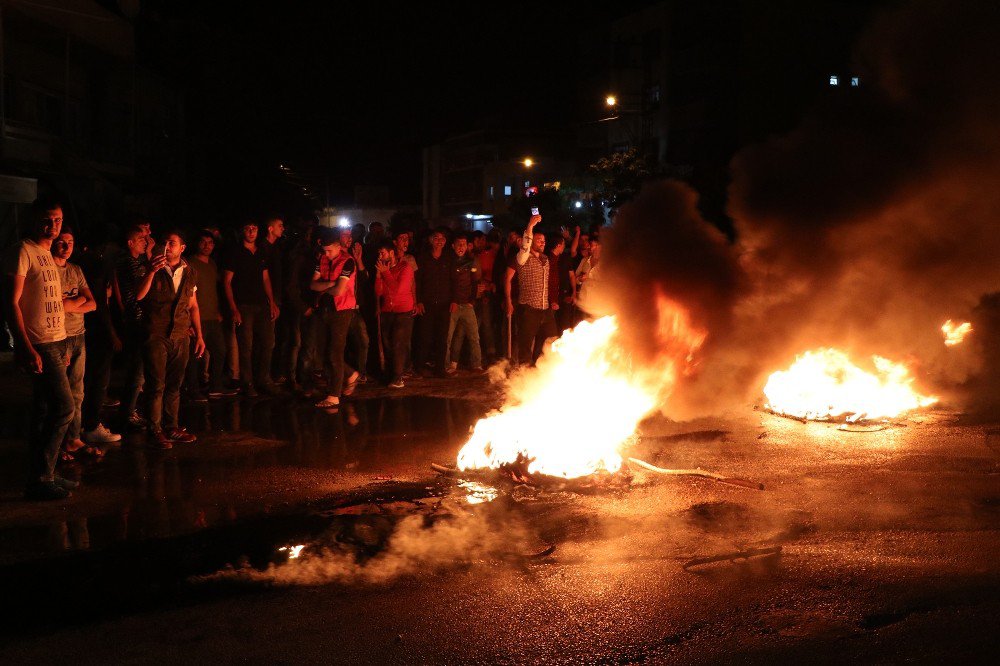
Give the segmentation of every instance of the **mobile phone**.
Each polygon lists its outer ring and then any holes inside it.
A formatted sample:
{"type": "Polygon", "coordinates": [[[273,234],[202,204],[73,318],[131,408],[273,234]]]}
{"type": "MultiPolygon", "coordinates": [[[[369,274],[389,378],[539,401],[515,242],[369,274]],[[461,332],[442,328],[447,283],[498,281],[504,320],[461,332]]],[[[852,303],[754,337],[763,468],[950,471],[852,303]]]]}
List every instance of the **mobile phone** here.
{"type": "Polygon", "coordinates": [[[539,215],[539,208],[537,207],[532,207],[531,209],[531,213],[534,217],[535,216],[539,215]]]}

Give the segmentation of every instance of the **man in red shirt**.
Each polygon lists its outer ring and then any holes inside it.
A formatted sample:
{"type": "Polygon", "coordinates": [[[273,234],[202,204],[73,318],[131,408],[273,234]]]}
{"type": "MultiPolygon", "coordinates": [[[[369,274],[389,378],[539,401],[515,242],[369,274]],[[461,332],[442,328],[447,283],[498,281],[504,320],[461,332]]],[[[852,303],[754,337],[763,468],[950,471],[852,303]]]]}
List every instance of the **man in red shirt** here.
{"type": "Polygon", "coordinates": [[[327,397],[315,405],[318,407],[339,407],[341,395],[352,394],[359,378],[359,373],[345,364],[344,354],[349,330],[356,311],[355,285],[356,277],[355,259],[346,253],[338,239],[331,234],[321,241],[322,250],[313,275],[310,287],[313,291],[320,293],[317,324],[319,337],[317,348],[327,350],[324,359],[327,375],[327,397]],[[344,378],[345,366],[351,371],[345,386],[344,378]]]}
{"type": "Polygon", "coordinates": [[[402,256],[397,255],[396,246],[389,240],[379,242],[376,266],[375,292],[379,299],[380,315],[380,325],[383,347],[387,352],[386,366],[390,388],[403,388],[404,384],[402,378],[410,351],[413,326],[413,313],[415,305],[414,290],[414,266],[402,256]]]}

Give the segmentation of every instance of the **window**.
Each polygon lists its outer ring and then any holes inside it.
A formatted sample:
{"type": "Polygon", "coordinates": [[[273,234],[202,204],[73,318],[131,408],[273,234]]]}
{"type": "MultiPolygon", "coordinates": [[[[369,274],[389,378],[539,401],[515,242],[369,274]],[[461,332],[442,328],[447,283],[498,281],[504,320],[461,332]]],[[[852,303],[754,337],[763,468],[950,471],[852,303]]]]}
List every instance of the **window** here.
{"type": "Polygon", "coordinates": [[[510,185],[505,185],[504,188],[504,196],[508,196],[508,197],[512,195],[512,186],[510,185]]]}
{"type": "Polygon", "coordinates": [[[860,83],[860,77],[851,77],[851,87],[859,87],[860,83]]]}
{"type": "Polygon", "coordinates": [[[530,186],[530,181],[526,180],[524,182],[524,187],[527,188],[530,186]]]}
{"type": "Polygon", "coordinates": [[[834,87],[839,85],[839,76],[835,75],[831,75],[829,78],[829,85],[834,87]]]}
{"type": "Polygon", "coordinates": [[[492,201],[494,198],[494,186],[490,185],[492,186],[489,186],[489,199],[492,201]]]}

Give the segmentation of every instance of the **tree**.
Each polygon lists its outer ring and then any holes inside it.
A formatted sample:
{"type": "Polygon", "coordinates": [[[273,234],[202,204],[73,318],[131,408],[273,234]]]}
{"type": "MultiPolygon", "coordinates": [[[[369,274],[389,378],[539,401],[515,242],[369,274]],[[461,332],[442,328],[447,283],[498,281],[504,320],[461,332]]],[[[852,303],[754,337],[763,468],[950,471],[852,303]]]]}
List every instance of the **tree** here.
{"type": "Polygon", "coordinates": [[[605,201],[611,210],[615,210],[634,197],[638,192],[645,181],[656,175],[645,160],[634,147],[624,152],[616,152],[600,159],[589,167],[590,171],[600,179],[595,195],[599,199],[605,201]]]}

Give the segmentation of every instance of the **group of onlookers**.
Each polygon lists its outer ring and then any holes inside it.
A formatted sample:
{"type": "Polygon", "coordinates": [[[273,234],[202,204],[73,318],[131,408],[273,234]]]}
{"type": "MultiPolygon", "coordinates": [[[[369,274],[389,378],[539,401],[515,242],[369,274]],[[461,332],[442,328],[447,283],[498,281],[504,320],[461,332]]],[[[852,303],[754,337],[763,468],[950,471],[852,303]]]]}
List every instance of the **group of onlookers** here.
{"type": "Polygon", "coordinates": [[[539,357],[545,340],[576,324],[583,315],[576,304],[598,274],[601,244],[596,234],[536,233],[539,216],[532,217],[526,229],[507,234],[432,229],[418,243],[409,229],[386,230],[381,223],[333,229],[303,219],[288,235],[281,215],[243,222],[234,241],[226,243],[217,228],[205,228],[189,237],[173,228],[154,235],[148,221],[138,220],[128,228],[116,256],[108,245],[91,245],[75,256],[76,241],[58,202],[39,200],[34,203],[25,239],[13,248],[4,265],[6,318],[18,361],[33,374],[28,499],[60,499],[79,483],[57,475],[56,462],[80,456],[99,458],[126,428],[146,429],[148,445],[163,449],[197,439],[178,422],[181,394],[196,402],[229,396],[289,393],[314,399],[317,407],[334,409],[361,384],[376,378],[396,390],[412,375],[448,377],[462,365],[474,374],[501,357],[529,365],[539,357]],[[107,397],[113,369],[119,370],[122,388],[117,401],[107,397]],[[104,426],[101,410],[118,403],[117,419],[104,426]]]}

